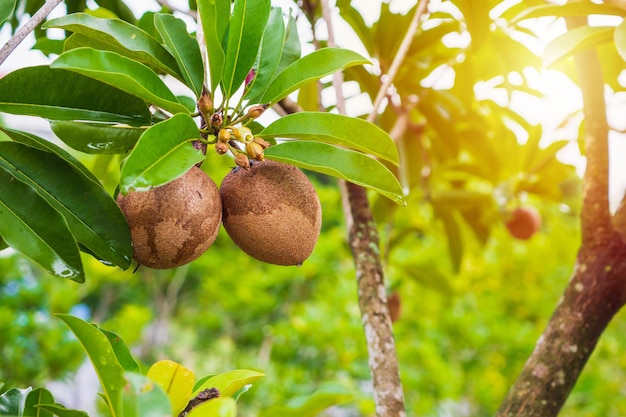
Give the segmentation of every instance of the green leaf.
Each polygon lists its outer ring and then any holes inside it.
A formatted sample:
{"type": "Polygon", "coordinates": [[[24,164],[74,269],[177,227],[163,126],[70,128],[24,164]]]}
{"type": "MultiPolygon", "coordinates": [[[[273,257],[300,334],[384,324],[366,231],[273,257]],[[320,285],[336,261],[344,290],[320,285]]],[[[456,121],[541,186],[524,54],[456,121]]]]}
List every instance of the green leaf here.
{"type": "MultiPolygon", "coordinates": [[[[0,182],[3,191],[0,195],[0,235],[7,244],[39,264],[52,274],[64,278],[69,278],[78,282],[84,282],[84,274],[77,244],[62,215],[54,209],[29,186],[15,178],[11,173],[0,167],[0,182]]],[[[6,144],[11,142],[1,142],[6,144]]]]}
{"type": "Polygon", "coordinates": [[[204,155],[192,146],[191,141],[199,138],[198,127],[188,114],[179,114],[167,120],[154,125],[144,132],[125,162],[121,172],[120,189],[123,194],[127,194],[130,190],[145,191],[164,184],[184,174],[192,166],[204,159],[204,155]]]}
{"type": "Polygon", "coordinates": [[[270,7],[270,0],[236,0],[233,13],[228,29],[228,33],[222,81],[223,90],[226,97],[230,97],[238,88],[242,84],[255,61],[263,33],[269,17],[270,7]]]}
{"type": "Polygon", "coordinates": [[[154,383],[148,378],[138,374],[126,373],[127,382],[126,386],[122,393],[121,400],[121,415],[124,417],[160,417],[176,415],[172,413],[172,409],[168,397],[159,385],[154,383]]]}
{"type": "Polygon", "coordinates": [[[3,0],[0,4],[0,25],[1,25],[8,19],[12,16],[17,2],[17,0],[3,0]]]}
{"type": "Polygon", "coordinates": [[[49,20],[41,28],[46,29],[55,27],[70,31],[84,36],[96,42],[89,45],[116,52],[137,61],[144,63],[158,71],[170,74],[183,81],[174,57],[154,38],[138,27],[119,19],[105,19],[97,18],[85,13],[73,13],[68,15],[49,20]]]}
{"type": "Polygon", "coordinates": [[[102,332],[107,338],[112,347],[116,357],[125,372],[129,372],[140,373],[140,368],[138,364],[132,356],[131,352],[125,342],[116,334],[112,332],[99,328],[100,332],[102,332]]]}
{"type": "Polygon", "coordinates": [[[152,364],[146,376],[160,386],[167,395],[169,399],[174,415],[178,415],[188,404],[191,398],[195,379],[194,373],[187,368],[171,360],[162,360],[152,364]]]}
{"type": "Polygon", "coordinates": [[[74,237],[100,259],[124,268],[129,268],[132,256],[131,236],[126,219],[116,203],[107,193],[98,182],[78,171],[69,163],[57,155],[17,143],[0,142],[0,165],[18,179],[29,185],[51,206],[64,216],[74,237]]]}
{"type": "Polygon", "coordinates": [[[618,51],[623,60],[626,61],[626,19],[615,28],[614,37],[614,41],[618,51]]]}
{"type": "Polygon", "coordinates": [[[158,106],[172,113],[187,113],[187,108],[180,103],[161,78],[148,67],[114,52],[96,50],[92,48],[78,48],[66,52],[61,55],[51,64],[51,68],[63,69],[79,73],[110,85],[158,106]]]}
{"type": "Polygon", "coordinates": [[[272,78],[274,77],[282,56],[285,39],[285,27],[281,8],[275,8],[271,10],[269,19],[263,35],[259,52],[258,63],[255,67],[256,74],[248,88],[244,98],[254,101],[256,97],[262,95],[272,78]]]}
{"type": "Polygon", "coordinates": [[[26,399],[32,388],[18,389],[20,388],[11,388],[5,392],[0,395],[0,415],[15,416],[21,416],[23,412],[26,399]]]}
{"type": "Polygon", "coordinates": [[[435,206],[435,215],[442,220],[445,230],[448,242],[449,255],[451,260],[453,269],[455,273],[458,273],[460,269],[464,250],[463,239],[459,225],[453,213],[444,207],[442,206],[435,206]]]}
{"type": "Polygon", "coordinates": [[[624,16],[624,10],[608,4],[596,4],[589,2],[574,2],[561,5],[552,5],[550,4],[527,7],[510,21],[509,24],[515,24],[526,19],[550,16],[564,17],[571,16],[588,16],[592,14],[605,15],[609,15],[624,16]]]}
{"type": "Polygon", "coordinates": [[[52,417],[52,413],[41,408],[39,406],[43,404],[54,404],[54,398],[52,394],[46,388],[39,387],[32,390],[28,395],[26,399],[23,414],[24,417],[52,417]]]}
{"type": "Polygon", "coordinates": [[[289,405],[276,405],[264,410],[260,413],[259,417],[316,417],[325,410],[333,406],[348,402],[354,398],[353,392],[348,392],[344,389],[340,390],[335,389],[331,390],[327,389],[325,390],[316,392],[312,396],[300,399],[292,400],[289,405]]]}
{"type": "Polygon", "coordinates": [[[345,149],[319,142],[301,141],[291,141],[272,146],[265,150],[265,157],[269,159],[287,163],[339,178],[376,191],[389,198],[399,204],[405,205],[404,197],[401,186],[395,176],[380,162],[359,152],[345,149]]]}
{"type": "Polygon", "coordinates": [[[296,20],[293,16],[290,15],[285,33],[285,39],[279,64],[274,74],[278,74],[301,57],[301,43],[298,34],[298,30],[296,20]]]}
{"type": "Polygon", "coordinates": [[[202,403],[194,408],[188,413],[187,417],[237,417],[237,412],[236,401],[230,397],[223,398],[219,397],[202,403]]]}
{"type": "Polygon", "coordinates": [[[188,87],[199,97],[202,91],[204,80],[204,68],[199,46],[197,40],[189,35],[187,31],[185,22],[169,14],[162,14],[160,13],[155,15],[155,26],[162,38],[166,47],[176,60],[188,87]]]}
{"type": "Polygon", "coordinates": [[[83,411],[79,410],[67,409],[61,405],[57,404],[51,405],[53,404],[43,404],[38,407],[60,417],[89,417],[87,413],[83,411]]]}
{"type": "Polygon", "coordinates": [[[273,122],[257,135],[261,137],[305,139],[330,143],[343,146],[374,155],[397,165],[399,161],[399,156],[395,144],[389,135],[377,126],[362,119],[337,114],[321,112],[298,112],[280,118],[273,122]]]}
{"type": "Polygon", "coordinates": [[[194,391],[193,395],[196,396],[201,391],[208,388],[217,388],[220,393],[220,398],[231,397],[237,393],[240,389],[249,384],[264,376],[266,374],[251,370],[242,370],[233,370],[222,374],[216,375],[210,378],[194,391]]]}
{"type": "Polygon", "coordinates": [[[301,58],[290,65],[274,79],[259,102],[266,103],[275,103],[308,82],[319,79],[325,76],[346,68],[352,66],[364,64],[369,64],[367,60],[357,53],[352,51],[338,48],[323,48],[301,58]]]}
{"type": "Polygon", "coordinates": [[[115,14],[115,15],[124,20],[131,23],[135,21],[136,19],[132,11],[123,0],[96,0],[96,3],[100,6],[109,10],[115,14]]]}
{"type": "Polygon", "coordinates": [[[546,47],[543,54],[542,59],[544,66],[549,67],[562,59],[573,55],[579,52],[590,48],[613,40],[614,36],[615,27],[597,26],[598,27],[582,26],[567,31],[567,32],[551,41],[546,47]]]}
{"type": "Polygon", "coordinates": [[[74,316],[62,314],[56,314],[71,330],[82,345],[90,360],[97,374],[104,392],[104,396],[112,416],[113,417],[123,416],[120,409],[120,403],[121,393],[126,383],[123,369],[117,359],[110,343],[106,336],[96,327],[74,316]]]}
{"type": "Polygon", "coordinates": [[[198,2],[197,6],[206,42],[209,67],[211,91],[215,90],[221,81],[224,67],[225,53],[222,43],[225,34],[230,20],[230,0],[211,0],[198,2]]]}
{"type": "Polygon", "coordinates": [[[149,124],[151,119],[149,108],[144,101],[115,88],[88,77],[65,70],[52,69],[46,66],[36,66],[23,68],[10,73],[0,79],[0,111],[11,113],[38,116],[56,120],[85,120],[124,123],[135,125],[149,124]]]}
{"type": "Polygon", "coordinates": [[[88,123],[72,121],[52,121],[51,126],[52,130],[59,139],[72,148],[85,153],[94,154],[123,154],[133,147],[141,135],[146,129],[146,127],[135,127],[127,125],[116,125],[101,123],[88,123]]]}

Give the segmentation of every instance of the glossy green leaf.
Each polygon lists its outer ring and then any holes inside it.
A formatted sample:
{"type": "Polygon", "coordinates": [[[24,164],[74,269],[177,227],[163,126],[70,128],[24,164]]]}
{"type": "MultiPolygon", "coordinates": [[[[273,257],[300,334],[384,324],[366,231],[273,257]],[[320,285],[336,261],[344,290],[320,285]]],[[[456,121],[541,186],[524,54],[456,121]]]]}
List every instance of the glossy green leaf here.
{"type": "Polygon", "coordinates": [[[305,139],[340,145],[374,155],[398,165],[399,157],[395,144],[389,135],[377,126],[362,119],[337,114],[321,112],[298,112],[280,118],[273,122],[257,135],[261,137],[305,139]]]}
{"type": "Polygon", "coordinates": [[[111,413],[112,417],[122,416],[120,408],[120,403],[121,393],[126,383],[124,376],[124,371],[117,359],[110,343],[106,336],[96,327],[74,316],[62,314],[56,315],[68,326],[82,345],[90,360],[95,370],[101,384],[107,404],[111,413]]]}
{"type": "Polygon", "coordinates": [[[271,10],[269,19],[262,38],[259,53],[258,62],[255,66],[255,76],[252,81],[247,87],[247,91],[244,98],[255,101],[256,97],[262,95],[276,72],[282,56],[285,39],[285,26],[281,8],[275,8],[271,10]]]}
{"type": "Polygon", "coordinates": [[[136,19],[132,11],[128,6],[125,1],[121,0],[96,0],[96,3],[103,8],[109,10],[113,13],[118,17],[128,22],[133,23],[136,19]]]}
{"type": "Polygon", "coordinates": [[[132,257],[132,250],[130,232],[126,219],[116,203],[99,184],[75,169],[72,165],[57,155],[17,143],[3,142],[0,145],[0,166],[10,172],[18,179],[28,184],[51,206],[64,216],[77,241],[86,247],[100,259],[127,269],[132,257]]]}
{"type": "Polygon", "coordinates": [[[78,48],[66,52],[61,55],[51,64],[51,68],[63,69],[79,73],[110,85],[158,106],[172,113],[187,113],[187,109],[179,102],[174,94],[167,86],[161,78],[148,67],[114,52],[106,51],[99,51],[92,48],[78,48]]]}
{"type": "Polygon", "coordinates": [[[228,30],[224,66],[222,77],[222,84],[224,93],[227,98],[237,90],[252,67],[258,54],[261,39],[269,17],[270,7],[270,0],[236,0],[233,13],[228,30]]]}
{"type": "Polygon", "coordinates": [[[126,376],[127,383],[121,395],[121,416],[126,417],[160,417],[178,415],[173,413],[168,397],[159,385],[154,383],[148,378],[138,374],[132,373],[127,373],[126,376]]]}
{"type": "MultiPolygon", "coordinates": [[[[17,179],[10,173],[0,166],[0,182],[3,191],[0,195],[0,235],[7,244],[39,264],[52,274],[60,277],[67,278],[80,282],[84,282],[84,274],[77,244],[67,225],[66,221],[60,213],[54,209],[28,185],[17,179]]],[[[2,146],[12,142],[1,142],[2,146]]]]}
{"type": "Polygon", "coordinates": [[[95,41],[98,46],[118,53],[132,59],[146,64],[160,72],[168,73],[183,81],[174,57],[154,38],[138,27],[119,19],[105,19],[97,18],[85,13],[73,13],[68,15],[52,19],[45,23],[41,28],[61,28],[82,35],[95,41]]]}
{"type": "Polygon", "coordinates": [[[184,410],[191,398],[195,379],[194,373],[190,370],[182,365],[170,360],[162,360],[152,364],[146,376],[161,387],[168,397],[174,414],[177,415],[184,410]]]}
{"type": "Polygon", "coordinates": [[[39,387],[34,389],[27,395],[23,412],[23,417],[52,417],[52,413],[46,410],[39,407],[40,405],[45,404],[54,404],[54,398],[50,391],[41,387],[39,387]]]}
{"type": "Polygon", "coordinates": [[[133,147],[141,135],[148,128],[144,127],[135,127],[127,125],[116,125],[101,123],[90,123],[71,121],[53,121],[51,125],[52,130],[59,139],[72,148],[85,153],[94,154],[123,154],[133,147]]]}
{"type": "Polygon", "coordinates": [[[85,120],[124,123],[135,125],[149,124],[151,117],[148,107],[144,101],[129,94],[93,79],[73,72],[63,70],[53,69],[46,66],[24,67],[10,73],[0,79],[0,111],[11,113],[38,116],[56,120],[85,120]]]}
{"type": "Polygon", "coordinates": [[[597,26],[598,27],[583,26],[566,31],[567,32],[551,41],[546,47],[543,54],[542,59],[544,66],[548,67],[562,59],[573,55],[580,51],[608,42],[613,41],[615,27],[597,26]]]}
{"type": "Polygon", "coordinates": [[[125,162],[121,172],[120,191],[125,194],[131,190],[142,191],[164,184],[182,175],[192,166],[204,159],[204,155],[192,146],[191,141],[199,138],[198,127],[188,114],[178,114],[172,118],[154,125],[144,132],[125,162]]]}
{"type": "Polygon", "coordinates": [[[39,407],[59,417],[89,417],[87,413],[83,411],[79,410],[67,409],[61,405],[57,404],[51,405],[53,404],[43,404],[39,407]]]}
{"type": "Polygon", "coordinates": [[[257,371],[240,369],[231,371],[211,377],[195,390],[193,396],[197,395],[201,391],[208,388],[217,388],[220,393],[220,397],[231,397],[237,393],[240,389],[249,384],[266,375],[257,371]]]}
{"type": "Polygon", "coordinates": [[[301,42],[298,35],[298,29],[296,19],[290,14],[285,32],[285,40],[283,45],[281,58],[278,66],[275,72],[276,75],[282,72],[282,71],[301,57],[301,42]]]}
{"type": "Polygon", "coordinates": [[[18,0],[3,0],[0,4],[0,25],[2,25],[5,21],[11,17],[15,8],[17,1],[18,0]]]}
{"type": "Polygon", "coordinates": [[[221,82],[224,67],[225,53],[222,41],[226,32],[230,19],[230,0],[199,1],[197,6],[206,42],[209,68],[211,91],[215,91],[217,85],[221,82]]]}
{"type": "Polygon", "coordinates": [[[140,368],[138,364],[132,355],[128,347],[124,341],[118,335],[114,333],[101,328],[98,329],[102,332],[107,338],[113,349],[115,356],[125,372],[129,372],[140,373],[140,368]]]}
{"type": "Polygon", "coordinates": [[[370,62],[357,53],[352,51],[338,48],[323,48],[301,58],[290,65],[284,70],[274,79],[259,102],[266,103],[275,103],[308,82],[319,79],[325,76],[348,67],[358,65],[367,64],[370,62]]]}
{"type": "Polygon", "coordinates": [[[265,157],[269,159],[287,163],[339,178],[376,191],[389,198],[399,204],[405,204],[402,188],[395,176],[380,162],[359,152],[345,149],[319,142],[303,141],[291,141],[272,146],[265,150],[265,157]]]}
{"type": "Polygon", "coordinates": [[[221,397],[204,402],[194,408],[188,413],[187,417],[237,417],[237,412],[236,401],[230,397],[223,398],[221,397]]]}
{"type": "Polygon", "coordinates": [[[625,62],[626,60],[626,19],[615,28],[614,37],[615,44],[620,55],[625,62]]]}
{"type": "Polygon", "coordinates": [[[169,14],[162,14],[160,13],[155,15],[155,26],[162,38],[168,51],[173,55],[177,62],[184,79],[188,87],[199,97],[202,91],[204,80],[204,68],[199,46],[197,40],[189,35],[187,31],[185,22],[169,14]]]}
{"type": "Polygon", "coordinates": [[[11,388],[5,392],[0,395],[0,415],[7,416],[21,416],[24,408],[25,401],[32,388],[18,389],[20,388],[11,388]]]}
{"type": "Polygon", "coordinates": [[[29,146],[38,149],[55,154],[73,166],[77,170],[96,183],[99,183],[99,179],[84,166],[79,160],[57,145],[50,141],[30,133],[0,127],[0,131],[6,134],[12,140],[29,146]]]}
{"type": "Polygon", "coordinates": [[[509,23],[514,24],[526,19],[550,16],[562,17],[573,16],[587,16],[592,14],[605,15],[611,15],[622,16],[626,12],[618,7],[607,4],[596,4],[589,2],[572,2],[561,5],[548,4],[528,7],[512,19],[509,23]]]}

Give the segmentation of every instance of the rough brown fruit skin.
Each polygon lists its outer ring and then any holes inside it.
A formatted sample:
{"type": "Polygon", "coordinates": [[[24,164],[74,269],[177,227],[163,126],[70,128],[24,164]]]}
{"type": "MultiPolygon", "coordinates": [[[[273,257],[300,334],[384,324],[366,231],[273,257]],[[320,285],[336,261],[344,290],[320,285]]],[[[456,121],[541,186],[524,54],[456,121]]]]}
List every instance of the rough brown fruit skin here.
{"type": "Polygon", "coordinates": [[[518,239],[525,240],[530,239],[541,227],[541,217],[538,211],[531,207],[518,207],[510,214],[510,218],[504,224],[512,236],[518,239]]]}
{"type": "Polygon", "coordinates": [[[184,175],[169,183],[145,192],[132,192],[125,196],[119,195],[117,199],[118,204],[124,213],[130,226],[133,244],[133,257],[139,264],[158,269],[167,269],[181,266],[197,258],[209,248],[215,240],[218,233],[221,220],[222,207],[218,189],[214,182],[200,169],[194,166],[184,175]]]}
{"type": "Polygon", "coordinates": [[[263,262],[279,265],[299,265],[311,255],[320,233],[322,217],[320,201],[313,186],[305,175],[297,167],[272,161],[254,162],[250,169],[235,168],[224,179],[220,188],[223,207],[222,221],[226,231],[234,242],[247,254],[263,262]]]}

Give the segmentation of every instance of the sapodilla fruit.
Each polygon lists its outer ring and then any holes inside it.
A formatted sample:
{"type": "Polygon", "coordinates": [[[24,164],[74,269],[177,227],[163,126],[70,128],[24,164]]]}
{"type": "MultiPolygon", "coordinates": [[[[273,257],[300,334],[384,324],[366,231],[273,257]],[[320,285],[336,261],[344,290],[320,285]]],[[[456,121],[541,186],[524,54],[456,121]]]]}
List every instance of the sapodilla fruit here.
{"type": "Polygon", "coordinates": [[[541,216],[537,210],[531,207],[518,207],[510,213],[508,220],[505,223],[505,225],[511,235],[517,239],[526,240],[531,238],[541,227],[541,216]]]}
{"type": "Polygon", "coordinates": [[[156,269],[168,269],[186,264],[197,258],[211,246],[217,237],[221,220],[222,208],[219,191],[215,183],[200,169],[194,166],[182,176],[162,186],[143,192],[131,192],[126,196],[118,195],[117,202],[127,219],[130,227],[133,244],[133,257],[139,264],[156,269]]]}
{"type": "Polygon", "coordinates": [[[320,201],[313,186],[306,176],[297,167],[273,161],[254,161],[248,170],[238,167],[225,176],[220,188],[223,207],[222,221],[225,229],[231,238],[242,250],[255,259],[268,263],[285,266],[302,264],[312,253],[320,233],[322,217],[320,201]]]}

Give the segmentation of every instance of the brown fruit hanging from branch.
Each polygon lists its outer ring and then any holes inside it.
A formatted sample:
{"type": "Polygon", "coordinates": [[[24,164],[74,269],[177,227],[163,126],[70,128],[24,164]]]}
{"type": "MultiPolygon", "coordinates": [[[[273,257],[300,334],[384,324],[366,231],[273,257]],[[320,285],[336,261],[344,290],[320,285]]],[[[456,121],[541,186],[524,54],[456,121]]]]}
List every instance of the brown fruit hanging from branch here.
{"type": "Polygon", "coordinates": [[[239,168],[232,170],[224,179],[220,189],[223,205],[223,224],[231,239],[247,254],[264,262],[280,265],[299,265],[311,255],[321,231],[321,205],[315,189],[309,180],[297,167],[272,161],[255,162],[248,170],[239,168]]]}
{"type": "Polygon", "coordinates": [[[133,257],[139,264],[158,269],[168,269],[186,264],[197,258],[213,244],[218,233],[221,219],[222,207],[218,189],[214,182],[200,169],[194,166],[182,176],[164,185],[145,192],[132,192],[125,196],[119,195],[117,199],[118,204],[124,213],[130,226],[133,244],[133,257]]]}
{"type": "Polygon", "coordinates": [[[505,222],[505,225],[511,235],[517,239],[526,240],[531,238],[541,227],[541,216],[537,210],[531,207],[518,207],[510,213],[508,218],[505,222]]]}

